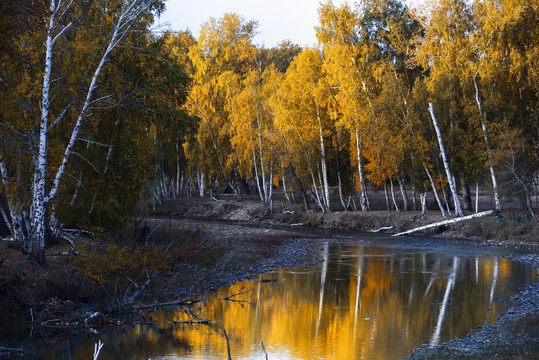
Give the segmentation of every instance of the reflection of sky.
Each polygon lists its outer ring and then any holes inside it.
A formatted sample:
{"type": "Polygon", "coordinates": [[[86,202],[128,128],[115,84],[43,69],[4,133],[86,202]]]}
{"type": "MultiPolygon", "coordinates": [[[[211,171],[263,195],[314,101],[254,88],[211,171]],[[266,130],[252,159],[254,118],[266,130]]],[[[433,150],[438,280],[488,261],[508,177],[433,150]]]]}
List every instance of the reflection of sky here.
{"type": "MultiPolygon", "coordinates": [[[[319,256],[328,260],[310,268],[277,270],[210,294],[203,312],[207,318],[215,321],[214,325],[173,325],[170,321],[188,320],[185,313],[172,311],[145,314],[155,320],[153,325],[138,325],[115,331],[115,335],[97,335],[107,345],[100,356],[100,360],[116,359],[120,354],[129,359],[227,359],[227,347],[223,329],[228,333],[232,359],[264,359],[262,340],[270,359],[399,359],[406,356],[407,352],[428,342],[441,342],[466,335],[473,328],[495,320],[502,309],[496,297],[506,297],[530,281],[536,281],[537,274],[525,265],[508,261],[497,255],[460,256],[441,252],[426,252],[416,249],[353,244],[327,244],[321,247],[319,256]],[[275,281],[261,283],[260,279],[271,279],[275,281]],[[224,297],[231,297],[234,301],[225,301],[224,297]]],[[[94,345],[79,343],[85,349],[94,345]]]]}

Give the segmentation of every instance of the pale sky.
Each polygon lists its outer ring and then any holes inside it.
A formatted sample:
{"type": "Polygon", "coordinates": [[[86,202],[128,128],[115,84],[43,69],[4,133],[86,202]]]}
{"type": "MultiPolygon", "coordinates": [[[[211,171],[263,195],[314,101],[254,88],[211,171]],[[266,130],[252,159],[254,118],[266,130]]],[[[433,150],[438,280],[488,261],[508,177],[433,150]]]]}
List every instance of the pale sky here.
{"type": "MultiPolygon", "coordinates": [[[[163,30],[184,30],[189,28],[194,36],[198,38],[201,25],[213,17],[217,19],[222,18],[224,13],[235,13],[244,17],[246,21],[253,20],[258,21],[258,34],[253,41],[258,45],[263,45],[268,48],[275,46],[283,40],[289,40],[301,46],[313,46],[317,44],[314,27],[318,25],[318,11],[320,0],[166,0],[166,10],[156,24],[163,30]]],[[[337,6],[344,2],[344,0],[334,0],[333,3],[337,6]]],[[[351,5],[354,1],[348,1],[351,5]]]]}

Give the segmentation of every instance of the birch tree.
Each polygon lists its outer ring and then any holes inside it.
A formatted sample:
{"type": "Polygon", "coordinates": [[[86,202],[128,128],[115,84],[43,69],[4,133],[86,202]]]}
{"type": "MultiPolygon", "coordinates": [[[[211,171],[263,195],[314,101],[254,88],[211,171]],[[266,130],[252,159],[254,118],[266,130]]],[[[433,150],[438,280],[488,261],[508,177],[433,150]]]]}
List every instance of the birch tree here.
{"type": "Polygon", "coordinates": [[[329,134],[332,124],[328,114],[328,105],[327,101],[330,96],[328,87],[324,80],[321,53],[316,49],[306,49],[295,58],[290,66],[280,89],[279,105],[275,107],[275,117],[280,127],[290,140],[297,144],[298,150],[305,162],[301,163],[296,162],[296,168],[307,168],[310,175],[313,188],[318,205],[325,211],[331,211],[330,203],[327,158],[327,142],[326,138],[329,134]]]}
{"type": "MultiPolygon", "coordinates": [[[[39,102],[39,119],[29,134],[32,142],[29,148],[29,154],[32,159],[32,176],[28,208],[16,209],[22,216],[27,218],[25,231],[27,235],[15,235],[15,238],[27,240],[27,244],[22,244],[31,254],[31,259],[41,265],[46,265],[44,252],[48,213],[52,211],[51,204],[56,198],[63,178],[67,175],[66,170],[74,153],[75,144],[81,137],[81,130],[91,120],[92,112],[109,97],[97,93],[100,77],[112,53],[134,29],[144,30],[151,21],[152,13],[162,9],[162,3],[158,1],[150,1],[134,0],[109,3],[105,6],[97,2],[90,4],[81,4],[63,0],[50,0],[45,11],[44,31],[45,35],[43,52],[37,52],[43,54],[42,71],[36,70],[34,74],[40,74],[41,80],[35,84],[40,89],[39,102]],[[77,98],[63,98],[56,96],[61,93],[59,86],[63,82],[56,79],[57,71],[61,66],[60,54],[88,28],[95,25],[80,20],[89,18],[77,14],[99,14],[100,24],[101,46],[97,46],[97,38],[89,50],[94,53],[78,83],[84,83],[83,100],[79,103],[77,98]],[[51,130],[60,127],[60,123],[64,130],[69,129],[68,141],[63,143],[51,143],[51,130]],[[107,29],[105,34],[102,29],[107,29]]],[[[6,188],[12,181],[13,171],[9,167],[10,159],[2,160],[0,167],[7,176],[2,182],[6,188]]],[[[28,77],[26,81],[30,82],[32,78],[28,77]]]]}
{"type": "Polygon", "coordinates": [[[191,47],[189,57],[194,66],[193,83],[186,105],[189,114],[198,118],[198,128],[195,139],[189,142],[186,147],[188,159],[209,177],[216,177],[225,182],[229,182],[235,191],[234,179],[238,173],[236,158],[230,138],[233,133],[227,107],[230,101],[240,90],[241,80],[244,75],[254,68],[256,49],[252,42],[257,25],[256,21],[248,21],[236,14],[226,14],[220,19],[212,18],[203,25],[197,44],[191,47]]]}
{"type": "Polygon", "coordinates": [[[359,16],[345,3],[338,9],[330,2],[321,5],[319,12],[320,26],[316,28],[318,40],[324,50],[324,68],[328,75],[329,86],[337,90],[335,96],[338,107],[337,111],[332,113],[333,118],[338,121],[339,125],[348,129],[351,136],[351,141],[355,150],[353,161],[357,166],[358,172],[358,186],[361,208],[365,211],[370,209],[366,188],[366,178],[364,168],[364,132],[368,111],[368,97],[373,89],[372,75],[375,64],[369,60],[369,47],[361,41],[359,16]]]}

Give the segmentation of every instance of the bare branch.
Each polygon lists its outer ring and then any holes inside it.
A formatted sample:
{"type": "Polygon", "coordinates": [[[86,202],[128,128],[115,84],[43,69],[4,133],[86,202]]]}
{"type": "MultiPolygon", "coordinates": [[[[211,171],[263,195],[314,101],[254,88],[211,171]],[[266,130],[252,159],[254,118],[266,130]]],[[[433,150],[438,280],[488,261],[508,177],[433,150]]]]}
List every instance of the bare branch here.
{"type": "Polygon", "coordinates": [[[53,38],[52,43],[53,45],[57,40],[58,38],[70,28],[73,23],[72,22],[67,25],[53,38]]]}
{"type": "Polygon", "coordinates": [[[63,117],[67,112],[72,105],[74,101],[70,101],[62,111],[58,117],[49,125],[48,130],[49,130],[59,122],[60,122],[63,117]]]}
{"type": "Polygon", "coordinates": [[[114,145],[110,144],[106,144],[90,140],[89,139],[77,138],[78,141],[82,141],[90,144],[94,144],[99,146],[110,147],[114,147],[114,145]]]}
{"type": "Polygon", "coordinates": [[[83,156],[79,153],[74,151],[72,151],[72,155],[73,154],[77,155],[84,160],[99,174],[101,174],[101,173],[87,158],[83,156]]]}

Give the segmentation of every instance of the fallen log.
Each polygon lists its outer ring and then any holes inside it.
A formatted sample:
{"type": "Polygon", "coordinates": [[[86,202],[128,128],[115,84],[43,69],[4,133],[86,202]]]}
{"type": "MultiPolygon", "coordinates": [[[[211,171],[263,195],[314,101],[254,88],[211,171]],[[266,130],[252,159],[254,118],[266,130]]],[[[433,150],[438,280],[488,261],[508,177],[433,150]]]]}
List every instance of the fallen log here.
{"type": "Polygon", "coordinates": [[[132,295],[128,298],[126,303],[129,304],[133,303],[135,300],[140,294],[150,283],[159,273],[159,271],[155,271],[143,284],[134,291],[132,295]]]}
{"type": "Polygon", "coordinates": [[[397,236],[405,235],[416,232],[440,226],[448,225],[459,222],[469,220],[486,216],[492,215],[496,212],[493,210],[483,212],[467,216],[460,217],[442,221],[422,226],[409,230],[392,235],[397,236]]]}

